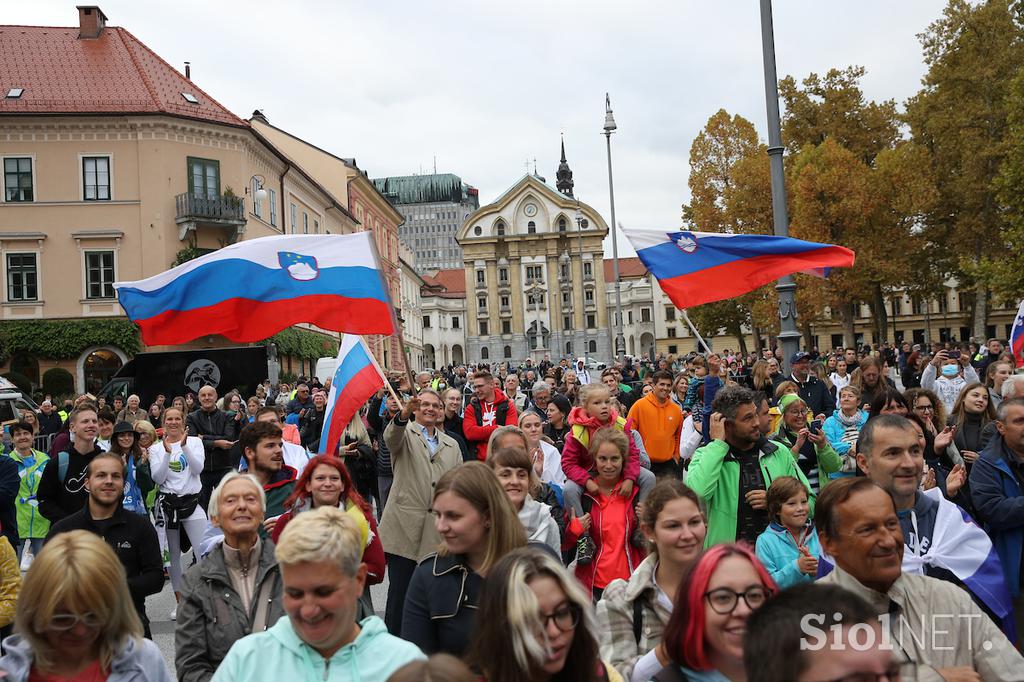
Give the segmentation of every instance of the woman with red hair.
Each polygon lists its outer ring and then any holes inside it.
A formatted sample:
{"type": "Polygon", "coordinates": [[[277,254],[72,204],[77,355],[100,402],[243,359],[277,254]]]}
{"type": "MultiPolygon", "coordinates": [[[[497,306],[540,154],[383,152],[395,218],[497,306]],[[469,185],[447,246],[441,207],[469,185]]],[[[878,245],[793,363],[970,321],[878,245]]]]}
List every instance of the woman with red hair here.
{"type": "Polygon", "coordinates": [[[664,647],[672,663],[664,667],[653,679],[659,682],[686,680],[745,682],[746,678],[743,662],[743,640],[748,616],[763,604],[776,589],[775,583],[751,549],[741,544],[715,545],[702,555],[677,593],[672,613],[664,633],[664,647]]]}
{"type": "Polygon", "coordinates": [[[298,513],[322,506],[341,507],[355,519],[360,529],[364,547],[363,562],[368,566],[367,585],[383,582],[385,570],[385,558],[376,523],[371,507],[358,493],[344,464],[339,458],[327,455],[318,455],[311,458],[296,482],[292,495],[285,501],[284,506],[287,511],[278,518],[272,534],[272,540],[276,543],[288,522],[298,513]]]}

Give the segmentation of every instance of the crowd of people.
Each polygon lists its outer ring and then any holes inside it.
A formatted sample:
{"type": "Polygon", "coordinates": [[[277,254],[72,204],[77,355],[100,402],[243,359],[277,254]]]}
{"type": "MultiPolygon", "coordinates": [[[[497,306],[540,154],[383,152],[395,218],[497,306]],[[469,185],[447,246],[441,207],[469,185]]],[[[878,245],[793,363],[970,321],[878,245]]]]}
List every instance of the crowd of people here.
{"type": "Polygon", "coordinates": [[[86,394],[63,402],[61,411],[50,398],[9,426],[9,451],[0,460],[0,623],[5,630],[0,670],[19,680],[167,680],[172,676],[151,638],[145,599],[171,583],[175,596],[175,676],[185,682],[297,679],[352,680],[702,680],[1024,680],[1024,569],[1024,377],[999,340],[980,347],[956,344],[802,351],[784,359],[780,348],[745,357],[728,351],[615,363],[598,371],[583,360],[451,367],[395,376],[349,422],[336,452],[318,454],[331,381],[263,382],[249,396],[205,386],[194,395],[159,396],[146,408],[137,396],[107,400],[86,394]],[[386,600],[375,605],[369,587],[387,581],[386,600]]]}

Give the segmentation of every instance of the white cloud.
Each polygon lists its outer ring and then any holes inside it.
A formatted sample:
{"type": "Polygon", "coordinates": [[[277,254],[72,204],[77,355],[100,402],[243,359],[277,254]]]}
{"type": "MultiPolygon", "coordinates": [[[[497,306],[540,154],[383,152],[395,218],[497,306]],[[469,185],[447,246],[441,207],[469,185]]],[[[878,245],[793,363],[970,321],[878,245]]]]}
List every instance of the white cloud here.
{"type": "MultiPolygon", "coordinates": [[[[603,126],[605,91],[610,91],[619,131],[612,137],[617,217],[626,226],[677,227],[687,188],[689,145],[711,114],[721,108],[747,117],[765,134],[765,112],[758,3],[752,2],[561,0],[522,0],[517,3],[396,0],[387,3],[247,0],[152,2],[107,0],[100,5],[113,25],[124,26],[177,68],[190,59],[194,81],[243,118],[261,107],[272,123],[344,157],[354,157],[373,177],[431,171],[436,154],[438,171],[453,172],[480,189],[482,202],[492,200],[519,179],[527,159],[536,158],[539,172],[554,182],[560,132],[564,132],[578,195],[610,218],[603,126]]],[[[850,4],[791,0],[774,3],[778,75],[804,76],[854,64],[868,68],[863,86],[869,98],[903,101],[917,91],[924,68],[916,35],[940,15],[945,2],[866,0],[850,4]]],[[[39,0],[7,6],[4,23],[74,25],[78,19],[73,5],[55,0],[39,0]]]]}

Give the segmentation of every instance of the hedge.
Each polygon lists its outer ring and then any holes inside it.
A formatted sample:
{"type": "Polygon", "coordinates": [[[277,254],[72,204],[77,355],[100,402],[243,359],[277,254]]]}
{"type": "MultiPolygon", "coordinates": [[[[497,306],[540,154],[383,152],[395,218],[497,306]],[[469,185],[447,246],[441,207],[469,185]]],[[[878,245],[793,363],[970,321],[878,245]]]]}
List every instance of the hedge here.
{"type": "Polygon", "coordinates": [[[10,371],[4,373],[0,376],[8,380],[16,386],[22,393],[31,394],[32,383],[29,378],[22,374],[17,372],[10,371]]]}
{"type": "Polygon", "coordinates": [[[288,328],[263,341],[264,344],[275,343],[279,357],[288,356],[309,360],[314,360],[324,357],[334,357],[338,351],[338,341],[331,337],[307,330],[295,328],[288,328]]]}
{"type": "Polygon", "coordinates": [[[125,318],[106,318],[102,319],[35,320],[16,320],[0,322],[0,362],[5,362],[13,353],[26,352],[38,358],[56,360],[77,358],[85,349],[94,346],[113,345],[132,356],[142,348],[137,326],[125,318]]]}
{"type": "Polygon", "coordinates": [[[72,395],[75,391],[75,380],[72,374],[63,368],[52,368],[43,373],[42,379],[42,384],[43,392],[55,396],[53,397],[72,395]]]}

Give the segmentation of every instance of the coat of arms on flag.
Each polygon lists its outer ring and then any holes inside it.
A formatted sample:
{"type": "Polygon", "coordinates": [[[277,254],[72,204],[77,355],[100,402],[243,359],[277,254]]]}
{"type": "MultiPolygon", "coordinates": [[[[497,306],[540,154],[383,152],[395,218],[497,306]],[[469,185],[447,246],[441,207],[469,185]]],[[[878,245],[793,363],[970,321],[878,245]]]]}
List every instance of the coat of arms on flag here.
{"type": "Polygon", "coordinates": [[[309,256],[293,252],[282,251],[278,253],[278,258],[281,265],[293,279],[300,281],[309,281],[315,279],[319,274],[319,270],[315,256],[309,256]]]}

